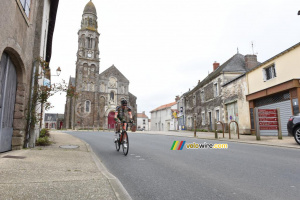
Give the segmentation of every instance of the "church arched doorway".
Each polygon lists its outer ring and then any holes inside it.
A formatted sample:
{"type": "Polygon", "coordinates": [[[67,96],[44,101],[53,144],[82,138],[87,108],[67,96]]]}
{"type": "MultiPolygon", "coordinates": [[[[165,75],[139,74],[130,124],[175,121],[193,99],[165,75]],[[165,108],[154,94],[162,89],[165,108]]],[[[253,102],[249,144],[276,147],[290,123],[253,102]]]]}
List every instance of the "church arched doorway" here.
{"type": "Polygon", "coordinates": [[[114,129],[115,122],[114,117],[115,116],[115,112],[111,111],[110,113],[109,111],[108,118],[108,128],[110,129],[114,129]]]}

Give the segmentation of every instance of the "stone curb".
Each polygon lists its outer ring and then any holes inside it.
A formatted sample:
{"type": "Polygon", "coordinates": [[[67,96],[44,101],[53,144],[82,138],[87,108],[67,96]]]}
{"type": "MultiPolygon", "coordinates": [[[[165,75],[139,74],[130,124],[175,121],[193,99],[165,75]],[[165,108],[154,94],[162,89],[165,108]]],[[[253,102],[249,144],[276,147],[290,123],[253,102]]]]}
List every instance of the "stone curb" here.
{"type": "MultiPolygon", "coordinates": [[[[88,152],[90,152],[93,159],[96,165],[99,170],[108,180],[117,198],[117,199],[122,200],[132,200],[132,199],[120,181],[115,176],[110,173],[102,163],[101,161],[93,151],[89,144],[82,140],[76,137],[78,139],[83,142],[86,146],[88,150],[88,152]]],[[[68,134],[68,135],[72,136],[69,134],[68,134]]],[[[63,133],[66,134],[68,133],[63,133]]]]}

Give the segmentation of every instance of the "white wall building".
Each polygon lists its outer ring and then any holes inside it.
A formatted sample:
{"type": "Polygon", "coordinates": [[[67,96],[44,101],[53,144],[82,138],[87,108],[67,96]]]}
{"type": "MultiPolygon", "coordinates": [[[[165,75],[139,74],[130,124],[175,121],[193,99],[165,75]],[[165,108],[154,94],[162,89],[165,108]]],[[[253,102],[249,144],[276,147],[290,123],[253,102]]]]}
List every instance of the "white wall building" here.
{"type": "Polygon", "coordinates": [[[137,113],[137,130],[144,129],[142,130],[149,131],[149,121],[148,117],[145,113],[145,111],[141,112],[143,113],[137,113]]]}
{"type": "Polygon", "coordinates": [[[177,124],[177,120],[173,115],[173,113],[176,109],[177,111],[177,103],[175,102],[171,102],[173,103],[166,104],[159,107],[151,111],[151,130],[154,131],[162,131],[177,130],[178,125],[177,124]]]}

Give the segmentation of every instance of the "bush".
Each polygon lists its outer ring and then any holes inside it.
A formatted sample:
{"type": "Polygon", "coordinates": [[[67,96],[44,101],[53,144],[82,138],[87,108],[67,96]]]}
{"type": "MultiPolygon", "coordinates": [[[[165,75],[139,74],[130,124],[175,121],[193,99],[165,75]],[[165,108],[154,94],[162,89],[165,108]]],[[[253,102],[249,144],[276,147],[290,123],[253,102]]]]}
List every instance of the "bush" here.
{"type": "Polygon", "coordinates": [[[200,132],[208,132],[208,130],[204,129],[198,129],[195,131],[200,132]]]}
{"type": "Polygon", "coordinates": [[[44,128],[44,130],[43,128],[40,132],[40,138],[49,137],[50,135],[49,130],[44,128]]]}
{"type": "Polygon", "coordinates": [[[50,142],[49,137],[45,136],[46,137],[41,137],[36,141],[36,145],[39,146],[46,146],[51,145],[51,140],[50,142]]]}

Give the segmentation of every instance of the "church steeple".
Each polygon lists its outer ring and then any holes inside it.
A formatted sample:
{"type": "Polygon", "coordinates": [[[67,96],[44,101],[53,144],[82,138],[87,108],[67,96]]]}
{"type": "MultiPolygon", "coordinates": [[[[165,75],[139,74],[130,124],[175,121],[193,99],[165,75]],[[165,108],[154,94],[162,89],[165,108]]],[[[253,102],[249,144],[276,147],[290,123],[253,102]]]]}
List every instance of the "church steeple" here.
{"type": "Polygon", "coordinates": [[[99,49],[98,45],[99,41],[99,37],[100,35],[97,30],[98,27],[97,22],[97,14],[95,6],[92,1],[89,1],[86,5],[83,12],[81,24],[81,28],[78,33],[78,43],[79,41],[78,48],[78,59],[81,59],[99,60],[99,49]]]}
{"type": "Polygon", "coordinates": [[[83,12],[82,18],[81,29],[87,29],[95,31],[97,31],[98,26],[97,25],[97,14],[95,6],[92,1],[89,1],[86,5],[83,12]]]}

